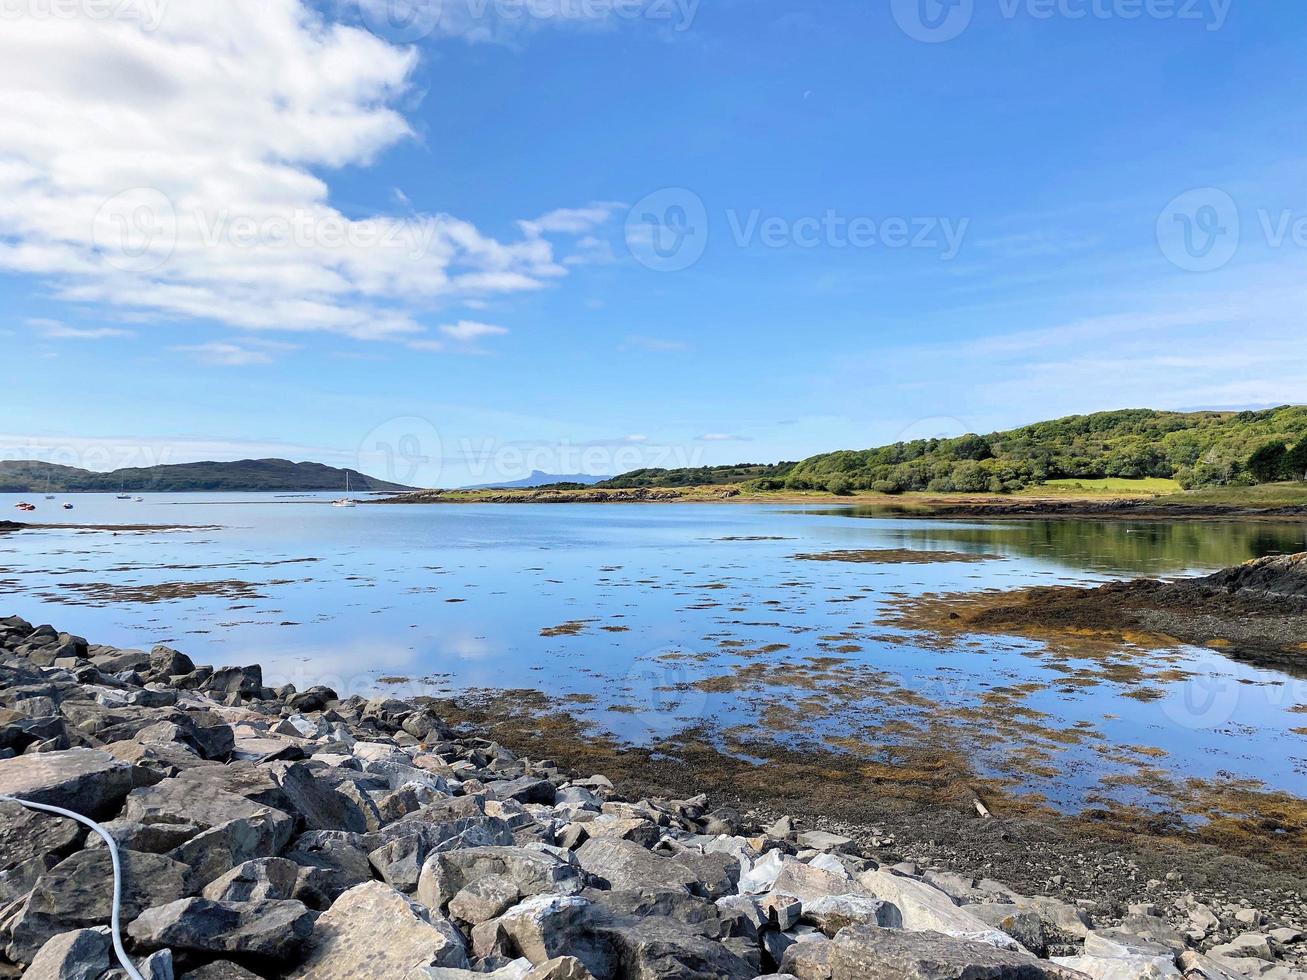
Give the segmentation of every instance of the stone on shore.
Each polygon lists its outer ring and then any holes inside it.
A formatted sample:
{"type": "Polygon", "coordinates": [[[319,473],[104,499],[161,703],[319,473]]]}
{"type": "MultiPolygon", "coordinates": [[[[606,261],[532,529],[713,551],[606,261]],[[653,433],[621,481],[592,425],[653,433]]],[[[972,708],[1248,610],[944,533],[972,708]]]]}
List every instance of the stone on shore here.
{"type": "Polygon", "coordinates": [[[215,902],[201,898],[189,898],[144,911],[130,925],[126,932],[139,947],[151,950],[165,948],[203,953],[235,955],[271,961],[291,961],[298,958],[302,945],[313,930],[314,914],[297,901],[215,902]]]}
{"type": "Polygon", "coordinates": [[[425,966],[471,968],[463,939],[451,923],[438,913],[416,904],[384,883],[370,882],[346,891],[318,920],[308,941],[309,955],[303,966],[291,974],[291,980],[392,980],[425,966]]]}
{"type": "Polygon", "coordinates": [[[112,816],[133,788],[133,768],[106,752],[80,748],[56,752],[46,752],[0,760],[0,795],[59,807],[93,818],[112,816]]]}
{"type": "Polygon", "coordinates": [[[871,926],[853,926],[841,931],[833,941],[829,959],[832,980],[1077,980],[1082,976],[1074,971],[1020,952],[998,949],[990,945],[957,938],[932,931],[887,930],[871,926]]]}
{"type": "Polygon", "coordinates": [[[111,940],[106,929],[83,929],[56,935],[42,946],[22,976],[27,980],[97,980],[111,968],[111,940]]]}

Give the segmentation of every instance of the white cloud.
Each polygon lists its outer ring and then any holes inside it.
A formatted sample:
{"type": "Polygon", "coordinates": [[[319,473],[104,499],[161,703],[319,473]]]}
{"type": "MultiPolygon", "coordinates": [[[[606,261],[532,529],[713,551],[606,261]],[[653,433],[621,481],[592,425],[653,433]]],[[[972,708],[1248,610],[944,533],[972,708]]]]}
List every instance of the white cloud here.
{"type": "Polygon", "coordinates": [[[478,341],[491,337],[505,335],[510,332],[507,328],[473,321],[464,320],[453,324],[440,325],[437,329],[444,339],[433,339],[421,338],[410,341],[408,345],[411,349],[432,352],[440,352],[451,350],[460,353],[485,353],[478,345],[478,341]]]}
{"type": "Polygon", "coordinates": [[[659,30],[686,31],[697,16],[699,0],[336,0],[337,8],[358,8],[363,22],[381,35],[396,41],[415,43],[453,36],[472,43],[510,44],[523,34],[553,27],[609,31],[622,21],[638,21],[659,30]]]}
{"type": "Polygon", "coordinates": [[[721,433],[707,433],[698,437],[698,441],[705,442],[740,442],[751,441],[749,437],[731,434],[721,433]]]}
{"type": "Polygon", "coordinates": [[[548,234],[584,235],[607,223],[615,211],[626,207],[618,202],[595,202],[583,208],[569,208],[557,209],[535,219],[517,222],[524,233],[533,237],[548,234]]]}
{"type": "Polygon", "coordinates": [[[331,205],[328,185],[318,172],[346,166],[369,166],[384,150],[412,136],[408,123],[393,106],[406,93],[418,56],[415,48],[391,44],[357,27],[326,21],[304,0],[189,0],[161,5],[156,29],[125,4],[59,18],[20,14],[5,20],[0,47],[0,269],[40,277],[63,299],[111,307],[143,318],[207,320],[248,331],[323,331],[364,339],[410,339],[424,334],[416,313],[435,302],[537,289],[565,273],[546,239],[529,233],[516,242],[500,242],[447,213],[351,218],[331,205]]]}
{"type": "Polygon", "coordinates": [[[27,322],[43,337],[48,339],[91,340],[131,337],[135,335],[133,331],[117,328],[102,327],[98,328],[84,328],[72,327],[58,321],[43,319],[32,319],[27,322]]]}
{"type": "Polygon", "coordinates": [[[174,351],[191,354],[203,362],[211,365],[232,367],[271,364],[274,358],[267,350],[261,350],[226,342],[211,342],[202,344],[172,347],[174,351]]]}
{"type": "Polygon", "coordinates": [[[472,342],[486,337],[506,334],[510,331],[503,327],[470,321],[461,321],[455,324],[443,325],[439,328],[439,332],[456,341],[464,343],[472,342]]]}

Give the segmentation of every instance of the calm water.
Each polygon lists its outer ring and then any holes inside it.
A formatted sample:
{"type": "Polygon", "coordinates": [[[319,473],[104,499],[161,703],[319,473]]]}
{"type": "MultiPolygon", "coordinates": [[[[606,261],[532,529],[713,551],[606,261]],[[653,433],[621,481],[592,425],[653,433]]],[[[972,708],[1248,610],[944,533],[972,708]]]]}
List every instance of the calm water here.
{"type": "Polygon", "coordinates": [[[1307,772],[1303,683],[1192,648],[1049,656],[1040,643],[1008,637],[970,637],[947,643],[882,624],[888,602],[923,593],[1101,581],[1119,576],[1196,574],[1262,555],[1307,550],[1307,529],[1300,525],[1082,522],[963,523],[876,518],[854,509],[735,505],[383,506],[331,509],[326,496],[227,495],[152,495],[140,504],[97,494],[62,497],[24,518],[0,495],[0,518],[76,523],[217,525],[214,529],[118,533],[59,530],[0,536],[3,609],[120,647],[171,643],[204,663],[264,663],[270,682],[327,683],[344,692],[442,692],[464,688],[533,688],[575,698],[571,708],[625,739],[648,740],[706,719],[723,731],[752,732],[761,720],[769,734],[793,740],[857,739],[865,746],[915,741],[959,746],[977,767],[1074,809],[1101,798],[1155,801],[1158,781],[1244,777],[1307,796],[1307,772]],[[886,565],[795,560],[794,554],[885,547],[995,555],[984,562],[886,565]],[[1128,778],[1146,769],[1152,785],[1128,778]]]}

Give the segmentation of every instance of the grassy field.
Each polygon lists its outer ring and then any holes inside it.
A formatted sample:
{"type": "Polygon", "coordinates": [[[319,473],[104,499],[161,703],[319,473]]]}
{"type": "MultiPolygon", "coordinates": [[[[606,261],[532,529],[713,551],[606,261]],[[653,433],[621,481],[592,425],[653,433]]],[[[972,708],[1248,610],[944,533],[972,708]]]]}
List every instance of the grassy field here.
{"type": "Polygon", "coordinates": [[[1207,505],[1226,505],[1262,507],[1307,506],[1307,482],[1286,482],[1246,487],[1223,487],[1211,488],[1179,494],[1167,499],[1167,503],[1188,504],[1196,506],[1207,505]]]}
{"type": "Polygon", "coordinates": [[[1182,492],[1179,483],[1172,479],[1154,478],[1137,479],[1105,478],[1101,479],[1065,479],[1051,480],[1041,485],[1029,488],[1020,493],[1025,496],[1053,496],[1064,495],[1073,497],[1102,495],[1113,496],[1156,496],[1173,494],[1182,492]]]}

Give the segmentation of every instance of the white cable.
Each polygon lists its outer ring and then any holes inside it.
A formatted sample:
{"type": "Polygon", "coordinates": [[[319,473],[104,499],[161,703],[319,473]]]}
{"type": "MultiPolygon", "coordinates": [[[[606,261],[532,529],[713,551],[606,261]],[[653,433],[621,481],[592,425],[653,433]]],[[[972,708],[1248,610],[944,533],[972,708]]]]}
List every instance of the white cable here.
{"type": "Polygon", "coordinates": [[[132,963],[123,946],[120,933],[120,909],[122,885],[122,877],[118,849],[116,844],[109,832],[95,822],[79,814],[59,807],[31,802],[8,796],[0,796],[0,802],[13,802],[29,809],[56,814],[76,821],[96,832],[104,841],[110,854],[114,879],[111,918],[111,935],[117,959],[132,980],[146,980],[132,963]]]}

